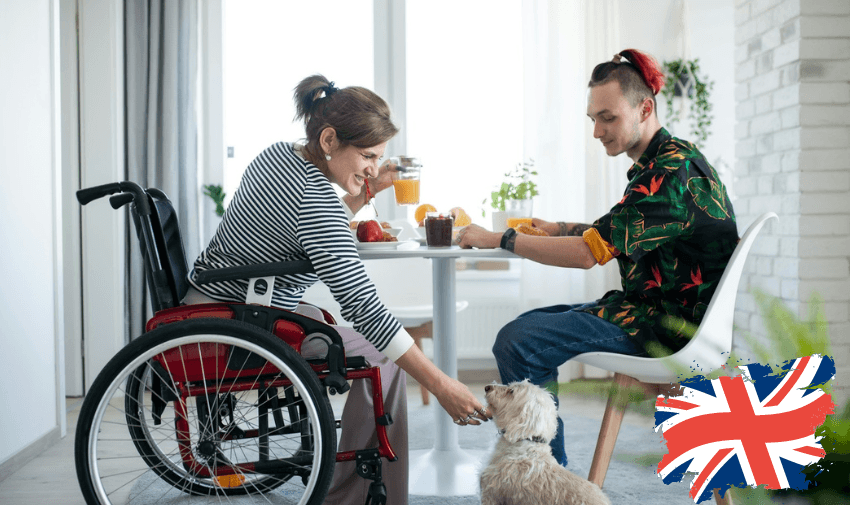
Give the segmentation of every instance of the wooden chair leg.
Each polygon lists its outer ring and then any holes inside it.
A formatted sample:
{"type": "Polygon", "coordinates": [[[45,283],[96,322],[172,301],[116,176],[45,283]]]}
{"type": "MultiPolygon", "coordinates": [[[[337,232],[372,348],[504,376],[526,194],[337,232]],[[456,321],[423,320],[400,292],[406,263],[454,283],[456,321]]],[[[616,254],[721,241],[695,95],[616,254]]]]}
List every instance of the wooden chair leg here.
{"type": "Polygon", "coordinates": [[[726,490],[725,496],[721,496],[718,491],[718,489],[714,489],[713,492],[716,504],[719,505],[733,505],[733,503],[730,489],[726,490]]]}
{"type": "MultiPolygon", "coordinates": [[[[432,338],[432,327],[433,323],[429,321],[417,327],[405,328],[413,339],[415,344],[421,351],[422,347],[421,339],[425,338],[432,338]]],[[[420,389],[422,398],[423,405],[429,405],[430,396],[428,390],[420,385],[420,389]]]]}
{"type": "Polygon", "coordinates": [[[641,384],[636,379],[616,372],[614,376],[614,391],[609,395],[589,473],[588,480],[602,487],[612,455],[627,404],[627,390],[641,384]]]}

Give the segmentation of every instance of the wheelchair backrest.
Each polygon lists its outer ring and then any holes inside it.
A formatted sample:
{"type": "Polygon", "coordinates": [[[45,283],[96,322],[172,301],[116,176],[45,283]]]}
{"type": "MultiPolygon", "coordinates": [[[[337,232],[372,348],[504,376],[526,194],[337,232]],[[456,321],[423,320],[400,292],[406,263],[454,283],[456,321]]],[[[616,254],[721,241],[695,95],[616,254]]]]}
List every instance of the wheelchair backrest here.
{"type": "Polygon", "coordinates": [[[131,213],[139,240],[154,312],[164,309],[178,306],[187,293],[189,285],[187,279],[188,267],[175,209],[163,192],[150,187],[147,191],[151,206],[151,225],[154,242],[153,247],[145,242],[138,213],[134,205],[131,213]],[[158,273],[152,271],[150,258],[151,254],[157,254],[162,270],[158,273]]]}

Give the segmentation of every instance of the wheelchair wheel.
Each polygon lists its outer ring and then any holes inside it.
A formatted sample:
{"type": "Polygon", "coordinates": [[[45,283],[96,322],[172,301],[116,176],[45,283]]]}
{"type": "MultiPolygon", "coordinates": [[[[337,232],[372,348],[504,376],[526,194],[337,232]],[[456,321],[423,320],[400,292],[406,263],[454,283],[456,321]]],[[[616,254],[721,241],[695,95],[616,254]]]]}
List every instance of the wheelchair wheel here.
{"type": "Polygon", "coordinates": [[[82,406],[75,441],[76,465],[80,486],[88,503],[185,503],[186,494],[200,496],[188,502],[227,502],[321,504],[331,483],[336,452],[336,433],[332,409],[315,373],[297,353],[265,330],[237,321],[222,319],[198,319],[164,325],[131,342],[112,359],[96,379],[82,406]]]}

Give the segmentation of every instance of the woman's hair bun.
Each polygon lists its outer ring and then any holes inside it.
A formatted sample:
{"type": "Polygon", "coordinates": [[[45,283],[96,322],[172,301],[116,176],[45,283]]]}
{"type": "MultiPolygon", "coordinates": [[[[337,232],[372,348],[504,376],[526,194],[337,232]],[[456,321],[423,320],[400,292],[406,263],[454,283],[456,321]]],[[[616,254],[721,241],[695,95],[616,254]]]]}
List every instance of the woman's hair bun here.
{"type": "Polygon", "coordinates": [[[316,74],[303,79],[294,90],[294,98],[296,109],[295,119],[302,121],[306,124],[321,99],[325,98],[328,94],[327,92],[332,83],[324,76],[320,74],[316,74]]]}

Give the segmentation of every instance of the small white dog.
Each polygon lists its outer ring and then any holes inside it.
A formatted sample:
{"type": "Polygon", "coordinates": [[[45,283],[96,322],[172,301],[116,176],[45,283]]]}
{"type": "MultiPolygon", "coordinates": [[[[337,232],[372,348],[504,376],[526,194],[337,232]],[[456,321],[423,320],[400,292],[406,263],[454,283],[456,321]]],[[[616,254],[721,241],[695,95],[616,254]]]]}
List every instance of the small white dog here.
{"type": "Polygon", "coordinates": [[[595,484],[579,477],[560,466],[552,455],[549,443],[554,437],[557,429],[557,411],[551,393],[525,380],[505,385],[489,385],[485,387],[485,396],[497,427],[502,435],[497,444],[489,464],[480,475],[481,505],[516,505],[535,504],[558,505],[610,505],[610,501],[595,484]]]}

